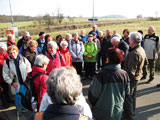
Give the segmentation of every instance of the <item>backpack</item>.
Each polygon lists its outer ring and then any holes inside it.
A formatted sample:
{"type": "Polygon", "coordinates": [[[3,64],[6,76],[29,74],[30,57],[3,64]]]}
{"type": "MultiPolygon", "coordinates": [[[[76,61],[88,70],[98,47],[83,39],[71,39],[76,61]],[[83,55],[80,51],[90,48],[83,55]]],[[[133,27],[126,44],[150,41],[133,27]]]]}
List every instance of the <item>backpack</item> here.
{"type": "Polygon", "coordinates": [[[32,103],[35,101],[32,101],[32,97],[36,98],[34,99],[37,100],[36,93],[35,95],[34,88],[34,79],[41,75],[46,74],[44,73],[37,73],[36,75],[32,76],[32,71],[31,73],[30,71],[29,76],[24,83],[25,84],[21,84],[20,87],[19,91],[17,95],[18,95],[18,101],[17,101],[19,106],[24,109],[27,109],[32,111],[33,110],[32,107],[32,103]]]}

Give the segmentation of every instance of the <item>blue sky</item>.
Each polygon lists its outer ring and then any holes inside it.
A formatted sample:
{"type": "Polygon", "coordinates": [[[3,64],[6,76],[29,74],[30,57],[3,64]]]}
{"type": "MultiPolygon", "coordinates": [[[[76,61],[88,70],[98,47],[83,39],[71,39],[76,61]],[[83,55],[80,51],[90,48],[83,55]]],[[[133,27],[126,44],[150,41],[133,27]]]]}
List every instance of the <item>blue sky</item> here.
{"type": "MultiPolygon", "coordinates": [[[[56,15],[57,13],[57,9],[60,9],[60,12],[64,14],[66,16],[75,16],[92,17],[93,0],[10,0],[11,2],[13,15],[28,15],[32,16],[43,15],[47,13],[51,15],[54,13],[56,15]]],[[[160,9],[158,0],[94,0],[95,4],[95,16],[104,16],[108,15],[115,14],[123,15],[130,18],[134,18],[138,15],[140,14],[143,16],[148,17],[146,16],[151,16],[155,17],[156,16],[155,12],[158,11],[158,16],[160,16],[160,9]]],[[[10,16],[9,0],[0,0],[0,15],[5,14],[10,16]]]]}

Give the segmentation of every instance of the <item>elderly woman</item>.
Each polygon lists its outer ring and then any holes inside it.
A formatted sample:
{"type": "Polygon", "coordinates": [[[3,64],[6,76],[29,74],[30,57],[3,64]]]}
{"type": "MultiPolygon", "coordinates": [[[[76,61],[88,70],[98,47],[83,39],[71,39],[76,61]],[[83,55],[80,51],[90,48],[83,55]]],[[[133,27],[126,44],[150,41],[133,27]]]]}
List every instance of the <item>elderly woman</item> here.
{"type": "Polygon", "coordinates": [[[84,57],[84,61],[85,75],[86,78],[92,79],[93,76],[95,72],[96,59],[97,51],[98,53],[97,46],[93,41],[93,35],[91,34],[89,35],[88,36],[88,41],[89,42],[85,43],[84,47],[85,47],[84,57]]]}
{"type": "Polygon", "coordinates": [[[32,67],[33,67],[36,55],[38,54],[37,49],[38,44],[35,40],[31,40],[27,49],[24,54],[24,58],[25,56],[29,61],[30,62],[32,67]]]}
{"type": "Polygon", "coordinates": [[[48,76],[45,74],[46,73],[46,69],[49,62],[49,60],[46,56],[42,55],[37,55],[35,59],[34,65],[32,69],[32,76],[33,76],[39,73],[44,73],[44,74],[41,75],[34,79],[34,84],[35,94],[37,95],[38,105],[38,110],[40,105],[40,104],[43,97],[47,90],[46,83],[47,78],[48,80],[48,76]]]}
{"type": "Polygon", "coordinates": [[[79,37],[78,33],[73,33],[72,37],[73,35],[73,40],[70,42],[69,47],[70,52],[72,57],[72,65],[76,68],[77,72],[77,73],[81,75],[82,73],[82,66],[83,58],[84,50],[84,46],[82,42],[80,41],[79,41],[78,37],[79,37]]]}
{"type": "Polygon", "coordinates": [[[69,33],[67,33],[65,39],[68,43],[69,44],[72,39],[72,35],[69,33]]]}
{"type": "Polygon", "coordinates": [[[123,105],[125,98],[126,97],[130,94],[129,77],[126,71],[122,70],[121,67],[120,63],[122,62],[124,55],[123,51],[117,48],[109,48],[107,58],[107,63],[104,67],[94,78],[94,80],[89,89],[89,91],[88,98],[92,106],[92,113],[96,120],[121,120],[121,118],[123,110],[123,105]]]}
{"type": "MultiPolygon", "coordinates": [[[[83,114],[92,118],[92,113],[88,104],[85,99],[85,98],[82,93],[81,93],[76,102],[74,106],[76,106],[81,114],[83,114]]],[[[50,95],[49,97],[48,93],[44,93],[46,94],[44,95],[42,100],[41,103],[39,111],[42,112],[44,112],[50,104],[54,104],[53,103],[51,100],[50,95]]],[[[70,72],[75,72],[77,75],[77,73],[74,67],[70,67],[68,66],[64,68],[72,71],[70,72]]]]}
{"type": "Polygon", "coordinates": [[[7,35],[7,47],[14,45],[16,45],[15,41],[15,37],[11,34],[7,35]]]}
{"type": "Polygon", "coordinates": [[[60,46],[61,46],[60,50],[61,58],[61,66],[72,66],[72,58],[70,52],[67,47],[68,47],[68,42],[66,41],[61,41],[60,46]]]}
{"type": "Polygon", "coordinates": [[[47,47],[48,42],[52,41],[52,39],[51,35],[47,34],[46,36],[45,34],[45,41],[42,52],[45,56],[48,52],[47,47]]]}
{"type": "Polygon", "coordinates": [[[19,88],[18,87],[19,84],[23,84],[23,83],[26,79],[28,73],[32,71],[31,66],[28,60],[24,57],[19,54],[18,55],[19,51],[17,47],[13,45],[13,46],[8,47],[7,52],[9,56],[9,58],[4,62],[3,71],[3,75],[4,81],[11,85],[15,88],[19,88]]]}
{"type": "Polygon", "coordinates": [[[91,119],[81,114],[79,112],[78,108],[75,106],[74,105],[82,92],[82,83],[80,82],[80,78],[76,73],[71,70],[63,68],[58,68],[60,69],[55,69],[50,73],[49,78],[46,83],[47,85],[47,92],[51,99],[51,101],[55,104],[50,104],[43,114],[44,115],[33,114],[27,119],[30,120],[34,120],[34,115],[35,117],[40,116],[38,117],[44,119],[61,120],[81,120],[83,116],[83,118],[90,120],[92,120],[91,119]]]}
{"type": "Polygon", "coordinates": [[[46,55],[49,59],[49,63],[46,70],[47,72],[48,75],[54,68],[60,68],[61,67],[61,63],[60,59],[61,59],[58,50],[57,52],[58,47],[57,43],[53,41],[50,41],[47,46],[48,52],[48,54],[46,55]]]}
{"type": "Polygon", "coordinates": [[[8,57],[6,50],[7,52],[7,45],[4,43],[0,43],[0,98],[2,101],[2,103],[3,107],[8,108],[9,106],[9,102],[10,102],[14,101],[11,99],[11,93],[10,95],[11,90],[10,92],[10,87],[4,80],[2,75],[2,71],[3,65],[5,60],[9,58],[8,57]]]}

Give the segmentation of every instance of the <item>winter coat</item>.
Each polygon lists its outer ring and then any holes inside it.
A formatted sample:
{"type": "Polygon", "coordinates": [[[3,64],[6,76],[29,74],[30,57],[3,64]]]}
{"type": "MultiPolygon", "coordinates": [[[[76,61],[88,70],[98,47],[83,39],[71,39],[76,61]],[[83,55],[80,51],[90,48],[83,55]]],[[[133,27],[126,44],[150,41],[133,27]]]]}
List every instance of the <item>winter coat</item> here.
{"type": "Polygon", "coordinates": [[[148,59],[153,59],[151,60],[156,59],[158,59],[159,47],[159,37],[155,35],[155,32],[153,35],[149,36],[150,35],[145,35],[144,40],[144,49],[146,53],[146,55],[148,59]]]}
{"type": "MultiPolygon", "coordinates": [[[[40,106],[40,104],[43,97],[47,90],[46,81],[48,78],[48,76],[44,74],[45,75],[41,75],[34,79],[34,86],[35,94],[37,95],[38,105],[38,109],[40,106]]],[[[36,66],[33,66],[32,71],[32,76],[36,75],[38,73],[45,73],[45,70],[40,67],[36,66]]]]}
{"type": "Polygon", "coordinates": [[[0,53],[0,82],[4,82],[3,76],[2,73],[3,65],[5,60],[9,58],[8,57],[7,52],[2,52],[4,53],[0,53]]]}
{"type": "Polygon", "coordinates": [[[140,46],[142,45],[138,45],[136,46],[131,49],[130,50],[130,51],[126,58],[124,66],[124,70],[126,70],[129,75],[130,79],[136,80],[140,80],[142,77],[143,70],[143,66],[144,66],[146,62],[147,64],[147,59],[144,49],[140,46]]]}
{"type": "Polygon", "coordinates": [[[123,36],[121,40],[124,40],[129,46],[129,37],[125,38],[123,36]]]}
{"type": "Polygon", "coordinates": [[[31,51],[29,47],[28,47],[24,54],[24,58],[25,56],[31,64],[32,68],[33,67],[35,59],[35,58],[38,53],[36,52],[31,51]]]}
{"type": "Polygon", "coordinates": [[[82,42],[78,40],[78,42],[75,42],[73,39],[69,44],[69,48],[72,58],[72,62],[83,62],[84,46],[82,42]],[[77,57],[79,57],[79,60],[76,60],[77,57]]]}
{"type": "Polygon", "coordinates": [[[100,39],[95,38],[97,39],[93,39],[93,41],[96,45],[97,46],[98,54],[101,50],[101,44],[99,40],[100,39]]]}
{"type": "Polygon", "coordinates": [[[61,58],[61,66],[72,66],[72,58],[69,50],[68,49],[68,48],[65,50],[61,48],[60,50],[61,58]]]}
{"type": "Polygon", "coordinates": [[[96,32],[97,36],[96,34],[96,39],[98,36],[99,30],[93,31],[94,30],[91,31],[87,34],[93,34],[93,32],[96,32]]]}
{"type": "Polygon", "coordinates": [[[82,40],[83,44],[87,42],[87,36],[80,36],[81,40],[82,40]]]}
{"type": "MultiPolygon", "coordinates": [[[[78,98],[74,106],[76,106],[81,114],[83,114],[92,118],[92,113],[90,108],[87,102],[86,101],[85,97],[84,97],[82,93],[78,98]]],[[[49,95],[47,94],[49,93],[45,93],[45,95],[44,95],[42,100],[41,103],[40,107],[39,112],[41,112],[45,111],[50,104],[54,104],[53,103],[51,100],[49,95]]]]}
{"type": "MultiPolygon", "coordinates": [[[[13,82],[14,76],[16,76],[16,80],[17,80],[19,84],[20,79],[19,81],[18,76],[15,64],[13,59],[9,58],[8,57],[9,61],[9,67],[6,62],[6,61],[4,62],[3,69],[3,77],[6,83],[7,82],[9,84],[11,84],[13,82]]],[[[19,65],[20,71],[22,78],[23,82],[25,81],[28,73],[32,71],[31,66],[31,65],[28,60],[24,57],[20,55],[19,56],[20,61],[19,59],[19,65]]]]}
{"type": "Polygon", "coordinates": [[[7,43],[7,47],[14,45],[16,46],[16,43],[14,42],[12,42],[8,40],[7,43]]]}
{"type": "MultiPolygon", "coordinates": [[[[78,118],[80,118],[80,114],[78,110],[75,106],[71,105],[60,105],[53,104],[49,105],[47,109],[43,114],[42,118],[44,119],[42,120],[82,120],[78,118]]],[[[34,120],[35,116],[35,113],[34,113],[26,120],[34,120]]],[[[88,117],[88,120],[92,120],[92,119],[88,117]]]]}
{"type": "Polygon", "coordinates": [[[45,41],[46,40],[42,40],[39,38],[38,40],[37,38],[38,45],[37,50],[40,55],[42,53],[45,41]]]}
{"type": "Polygon", "coordinates": [[[121,120],[121,116],[123,111],[123,104],[126,96],[128,96],[130,91],[129,78],[129,77],[126,71],[122,70],[120,65],[118,64],[106,64],[102,70],[93,78],[93,83],[91,83],[89,90],[88,98],[92,106],[92,113],[96,120],[121,120]]]}
{"type": "Polygon", "coordinates": [[[85,42],[84,48],[85,46],[84,58],[84,62],[96,62],[96,57],[98,50],[97,49],[97,45],[93,42],[87,42],[86,44],[85,42]],[[88,58],[87,55],[93,56],[91,57],[93,58],[88,58]]]}
{"type": "Polygon", "coordinates": [[[48,75],[54,68],[60,68],[61,66],[60,58],[59,53],[58,51],[55,55],[54,54],[52,58],[49,52],[46,56],[49,58],[49,63],[46,70],[48,75]]]}
{"type": "Polygon", "coordinates": [[[23,46],[25,44],[25,40],[24,36],[18,41],[17,46],[19,50],[21,46],[22,48],[22,44],[23,46]]]}
{"type": "Polygon", "coordinates": [[[106,56],[107,52],[108,54],[108,50],[110,47],[114,47],[113,46],[111,42],[111,40],[112,36],[107,36],[105,37],[104,37],[101,48],[101,54],[102,56],[106,56]]]}
{"type": "Polygon", "coordinates": [[[129,48],[129,46],[125,41],[121,40],[118,46],[118,48],[124,52],[124,60],[128,54],[129,48]]]}

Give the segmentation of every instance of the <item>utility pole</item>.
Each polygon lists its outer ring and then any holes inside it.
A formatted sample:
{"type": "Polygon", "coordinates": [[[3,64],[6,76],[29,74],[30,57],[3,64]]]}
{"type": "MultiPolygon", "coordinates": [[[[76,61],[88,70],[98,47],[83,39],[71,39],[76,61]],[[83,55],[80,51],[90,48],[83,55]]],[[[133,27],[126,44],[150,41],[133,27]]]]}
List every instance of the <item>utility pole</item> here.
{"type": "Polygon", "coordinates": [[[10,0],[9,1],[10,7],[11,19],[12,26],[13,28],[14,24],[12,12],[11,4],[10,0]]]}
{"type": "MultiPolygon", "coordinates": [[[[94,0],[93,1],[93,18],[91,18],[94,19],[94,5],[94,0]]],[[[93,20],[93,24],[94,22],[94,20],[93,20]]]]}

